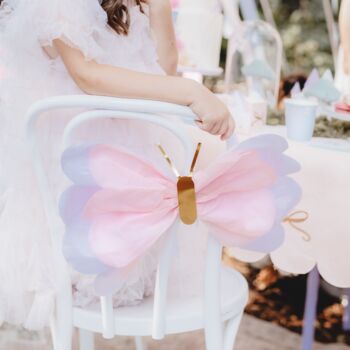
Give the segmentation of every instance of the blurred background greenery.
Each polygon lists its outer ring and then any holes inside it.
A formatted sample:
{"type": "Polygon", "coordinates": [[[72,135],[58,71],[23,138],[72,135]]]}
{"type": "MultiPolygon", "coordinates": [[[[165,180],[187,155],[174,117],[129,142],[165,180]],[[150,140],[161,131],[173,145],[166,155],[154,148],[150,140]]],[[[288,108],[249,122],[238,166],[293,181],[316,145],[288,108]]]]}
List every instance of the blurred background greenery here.
{"type": "Polygon", "coordinates": [[[270,0],[276,23],[281,34],[287,59],[290,66],[289,73],[294,72],[308,72],[314,67],[320,69],[321,72],[328,68],[333,69],[333,62],[331,52],[331,48],[327,31],[326,23],[321,0],[270,0]]]}
{"type": "MultiPolygon", "coordinates": [[[[277,28],[282,38],[287,65],[285,65],[282,73],[281,92],[283,97],[283,90],[289,90],[297,80],[303,84],[306,78],[314,67],[322,74],[326,69],[330,69],[334,73],[334,63],[331,50],[331,47],[322,0],[269,0],[273,13],[277,28]]],[[[315,136],[342,138],[346,139],[350,137],[350,123],[323,117],[318,119],[315,130],[315,136]]],[[[280,124],[284,124],[284,113],[283,108],[269,110],[268,124],[273,125],[280,124]]],[[[221,88],[220,81],[212,82],[209,78],[208,84],[214,90],[220,92],[221,88]]],[[[222,54],[222,65],[225,65],[227,41],[224,40],[222,54]]],[[[335,14],[335,19],[337,22],[337,14],[335,14]]]]}
{"type": "MultiPolygon", "coordinates": [[[[326,22],[321,0],[269,0],[273,13],[277,28],[281,35],[288,64],[288,69],[285,69],[284,74],[297,73],[309,73],[314,68],[319,69],[321,73],[328,68],[334,72],[334,68],[326,22]]],[[[222,66],[225,65],[227,41],[224,41],[221,59],[222,66]]]]}

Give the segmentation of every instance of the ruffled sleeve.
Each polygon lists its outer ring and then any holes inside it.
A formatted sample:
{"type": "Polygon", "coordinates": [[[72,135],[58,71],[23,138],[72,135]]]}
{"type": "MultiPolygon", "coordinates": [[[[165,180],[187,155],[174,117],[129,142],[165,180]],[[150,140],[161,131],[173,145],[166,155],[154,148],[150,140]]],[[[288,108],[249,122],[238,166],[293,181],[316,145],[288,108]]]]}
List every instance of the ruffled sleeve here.
{"type": "Polygon", "coordinates": [[[25,27],[35,35],[41,46],[51,46],[54,39],[61,39],[71,46],[79,49],[87,59],[95,59],[104,53],[99,43],[104,36],[108,35],[107,22],[107,17],[105,12],[101,7],[98,0],[33,0],[29,1],[25,0],[17,0],[14,12],[14,17],[23,24],[26,23],[25,27]]]}

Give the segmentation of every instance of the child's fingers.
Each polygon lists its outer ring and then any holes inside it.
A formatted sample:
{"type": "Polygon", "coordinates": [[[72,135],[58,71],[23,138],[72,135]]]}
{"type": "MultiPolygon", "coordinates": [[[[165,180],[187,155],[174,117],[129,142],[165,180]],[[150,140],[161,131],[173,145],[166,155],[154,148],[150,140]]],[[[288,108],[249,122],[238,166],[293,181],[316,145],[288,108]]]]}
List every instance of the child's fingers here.
{"type": "Polygon", "coordinates": [[[212,133],[212,131],[215,126],[215,122],[202,122],[202,123],[198,125],[202,130],[208,132],[208,133],[212,133]]]}
{"type": "Polygon", "coordinates": [[[210,132],[208,130],[209,127],[208,124],[206,124],[201,121],[197,122],[199,121],[195,121],[198,127],[202,130],[206,132],[210,132]]]}
{"type": "Polygon", "coordinates": [[[226,140],[230,138],[233,135],[235,127],[235,124],[232,118],[230,118],[228,122],[228,126],[227,130],[221,137],[222,140],[226,140]]]}
{"type": "Polygon", "coordinates": [[[215,126],[212,130],[212,134],[215,135],[221,135],[222,133],[222,129],[225,128],[225,121],[223,120],[221,121],[216,122],[215,126]]]}
{"type": "Polygon", "coordinates": [[[220,136],[226,133],[229,127],[229,123],[228,120],[224,120],[221,125],[221,127],[217,134],[217,135],[221,135],[220,136]]]}

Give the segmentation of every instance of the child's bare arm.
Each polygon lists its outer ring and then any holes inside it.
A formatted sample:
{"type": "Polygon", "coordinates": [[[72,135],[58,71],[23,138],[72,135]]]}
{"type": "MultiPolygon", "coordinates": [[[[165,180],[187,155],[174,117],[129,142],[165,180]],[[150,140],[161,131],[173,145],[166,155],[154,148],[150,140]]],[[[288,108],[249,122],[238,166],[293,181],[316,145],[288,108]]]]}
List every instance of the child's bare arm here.
{"type": "Polygon", "coordinates": [[[343,0],[341,4],[341,8],[339,17],[339,21],[341,41],[342,46],[344,50],[344,70],[346,74],[350,74],[350,23],[349,19],[350,15],[350,0],[343,0]]]}
{"type": "Polygon", "coordinates": [[[158,75],[138,72],[131,70],[108,65],[100,64],[94,61],[86,61],[82,53],[78,50],[69,46],[62,41],[57,39],[54,44],[60,55],[69,73],[80,88],[85,92],[90,94],[131,98],[150,99],[185,105],[190,106],[197,116],[200,121],[197,125],[202,129],[212,134],[220,135],[224,140],[232,135],[234,128],[234,122],[226,106],[213,94],[205,87],[193,81],[179,77],[158,75]]]}
{"type": "Polygon", "coordinates": [[[175,75],[177,70],[178,56],[175,33],[173,24],[171,7],[169,0],[144,0],[149,6],[150,23],[153,34],[154,34],[157,46],[157,50],[160,64],[167,74],[171,75],[175,75]]]}

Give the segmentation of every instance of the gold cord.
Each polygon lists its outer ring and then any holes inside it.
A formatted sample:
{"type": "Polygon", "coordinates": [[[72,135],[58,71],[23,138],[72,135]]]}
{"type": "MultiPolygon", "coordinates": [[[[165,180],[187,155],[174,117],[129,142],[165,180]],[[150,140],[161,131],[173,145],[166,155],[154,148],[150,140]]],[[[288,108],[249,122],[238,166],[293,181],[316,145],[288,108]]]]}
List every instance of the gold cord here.
{"type": "Polygon", "coordinates": [[[292,227],[296,230],[301,233],[303,240],[307,241],[308,243],[311,239],[311,238],[310,234],[301,228],[297,226],[297,224],[305,222],[309,219],[309,213],[305,211],[301,210],[299,210],[291,213],[282,221],[288,223],[289,223],[291,227],[292,227]]]}

